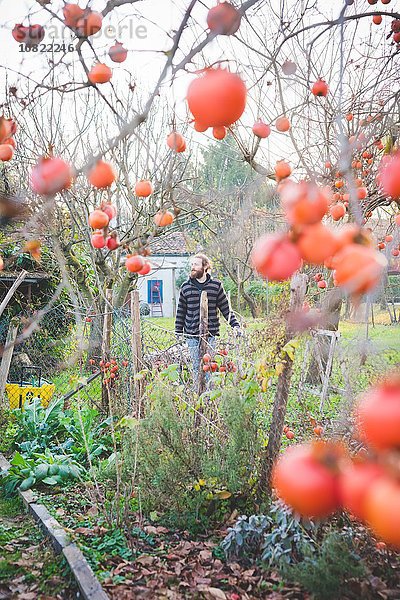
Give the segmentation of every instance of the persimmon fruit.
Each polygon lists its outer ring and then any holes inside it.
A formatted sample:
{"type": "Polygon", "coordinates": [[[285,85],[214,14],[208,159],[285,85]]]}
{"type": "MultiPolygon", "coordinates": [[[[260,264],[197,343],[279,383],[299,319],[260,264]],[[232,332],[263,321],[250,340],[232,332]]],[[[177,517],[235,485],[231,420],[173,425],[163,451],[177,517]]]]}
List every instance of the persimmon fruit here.
{"type": "Polygon", "coordinates": [[[138,255],[132,255],[127,257],[125,264],[127,270],[131,272],[139,272],[144,266],[145,262],[142,256],[138,255]]]}
{"type": "Polygon", "coordinates": [[[106,241],[102,232],[101,231],[97,231],[92,234],[91,239],[91,243],[94,248],[99,249],[104,248],[106,244],[106,241]]]}
{"type": "Polygon", "coordinates": [[[282,132],[287,132],[290,128],[291,127],[289,119],[285,116],[282,116],[277,119],[275,124],[277,131],[282,132]]]}
{"type": "Polygon", "coordinates": [[[344,204],[342,203],[338,203],[330,207],[329,212],[334,221],[337,221],[344,217],[346,213],[346,209],[344,204]]]}
{"type": "Polygon", "coordinates": [[[95,187],[101,189],[110,187],[116,179],[116,174],[113,167],[110,163],[100,160],[88,171],[88,181],[95,187]]]}
{"type": "Polygon", "coordinates": [[[349,293],[356,296],[366,293],[374,289],[378,284],[387,265],[387,261],[384,256],[372,248],[359,244],[352,243],[346,246],[333,257],[332,265],[335,270],[334,275],[335,284],[345,289],[349,293]]]}
{"type": "Polygon", "coordinates": [[[361,397],[355,413],[360,433],[370,446],[376,449],[381,450],[400,448],[400,376],[388,378],[384,381],[373,386],[361,397]]]}
{"type": "Polygon", "coordinates": [[[185,140],[181,134],[175,131],[173,131],[168,135],[167,140],[167,144],[170,149],[178,153],[182,152],[185,150],[186,146],[185,140]]]}
{"type": "Polygon", "coordinates": [[[301,267],[301,257],[298,249],[285,235],[277,234],[267,234],[257,239],[254,245],[251,256],[252,265],[259,274],[272,281],[282,281],[288,279],[296,271],[301,267]]]}
{"type": "Polygon", "coordinates": [[[94,211],[90,213],[88,220],[89,224],[92,228],[97,230],[105,227],[108,226],[109,222],[109,218],[107,214],[101,210],[99,209],[95,209],[94,211]]]}
{"type": "Polygon", "coordinates": [[[77,4],[67,3],[63,8],[63,12],[65,25],[70,26],[68,27],[76,28],[79,20],[83,17],[84,13],[84,9],[80,8],[77,4]]]}
{"type": "Polygon", "coordinates": [[[65,161],[57,157],[46,157],[39,160],[35,167],[32,169],[31,176],[31,186],[33,191],[42,195],[52,195],[70,187],[72,183],[73,173],[72,167],[65,161]]]}
{"type": "Polygon", "coordinates": [[[108,53],[111,60],[116,63],[123,63],[126,59],[128,54],[128,50],[124,48],[123,44],[120,42],[116,41],[114,45],[110,47],[108,53]]]}
{"type": "Polygon", "coordinates": [[[371,485],[378,477],[382,477],[384,473],[383,469],[375,463],[369,462],[350,464],[340,475],[339,482],[340,496],[343,507],[359,520],[365,520],[365,510],[364,506],[366,498],[366,494],[371,485]]]}
{"type": "Polygon", "coordinates": [[[195,121],[203,124],[208,127],[229,126],[238,120],[241,116],[245,108],[247,93],[246,87],[242,79],[236,74],[220,68],[213,69],[208,68],[190,84],[187,93],[188,106],[194,117],[195,121]]]}
{"type": "Polygon", "coordinates": [[[333,231],[321,223],[318,223],[306,226],[302,231],[297,242],[297,246],[301,256],[307,263],[316,265],[324,263],[324,260],[334,255],[337,249],[337,242],[336,237],[333,231]]]}
{"type": "Polygon", "coordinates": [[[340,506],[337,474],[334,469],[329,467],[329,450],[324,457],[324,452],[316,451],[315,446],[310,444],[296,446],[287,450],[276,463],[273,472],[273,485],[279,497],[301,515],[307,517],[323,518],[335,512],[340,506]]]}
{"type": "Polygon", "coordinates": [[[100,31],[102,26],[102,22],[103,18],[101,14],[97,12],[89,10],[89,12],[85,11],[85,15],[77,21],[77,27],[79,34],[85,37],[89,37],[100,31]]]}
{"type": "Polygon", "coordinates": [[[365,519],[378,537],[385,542],[397,549],[400,549],[400,485],[399,481],[391,477],[382,477],[373,482],[366,495],[365,504],[365,519]]]}
{"type": "Polygon", "coordinates": [[[207,25],[211,32],[221,35],[233,35],[239,29],[241,20],[241,14],[233,5],[228,2],[222,2],[213,7],[208,11],[207,18],[207,25]]]}
{"type": "Polygon", "coordinates": [[[0,161],[8,162],[9,161],[13,158],[14,153],[14,149],[12,145],[10,144],[0,144],[0,161]]]}
{"type": "Polygon", "coordinates": [[[290,176],[292,170],[290,166],[286,161],[282,160],[281,160],[276,163],[276,164],[274,168],[275,172],[276,180],[279,181],[286,178],[290,176]]]}
{"type": "Polygon", "coordinates": [[[267,124],[260,120],[256,122],[255,122],[252,128],[253,134],[262,139],[266,138],[270,135],[271,131],[271,127],[267,124]]]}
{"type": "Polygon", "coordinates": [[[281,201],[287,221],[292,225],[310,225],[319,222],[327,212],[330,200],[328,192],[313,182],[305,181],[301,181],[298,183],[287,181],[281,191],[281,201]]]}
{"type": "Polygon", "coordinates": [[[170,225],[174,220],[174,214],[169,211],[158,211],[154,217],[154,221],[157,226],[160,227],[164,227],[170,225]]]}
{"type": "Polygon", "coordinates": [[[89,81],[93,84],[102,84],[106,83],[110,81],[112,77],[112,70],[108,66],[103,63],[98,63],[92,67],[88,74],[89,81]]]}
{"type": "Polygon", "coordinates": [[[152,183],[148,180],[141,180],[136,183],[135,188],[135,195],[139,197],[146,197],[150,196],[153,192],[153,187],[152,183]]]}
{"type": "Polygon", "coordinates": [[[329,91],[329,88],[327,84],[324,80],[320,79],[314,83],[312,87],[312,91],[313,95],[318,96],[326,97],[329,91]]]}

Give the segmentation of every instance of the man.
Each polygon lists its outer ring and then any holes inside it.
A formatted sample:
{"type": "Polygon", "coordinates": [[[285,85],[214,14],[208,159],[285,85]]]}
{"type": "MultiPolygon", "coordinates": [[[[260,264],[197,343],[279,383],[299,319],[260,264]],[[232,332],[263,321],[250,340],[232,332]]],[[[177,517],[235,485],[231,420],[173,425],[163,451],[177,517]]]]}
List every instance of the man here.
{"type": "Polygon", "coordinates": [[[189,279],[181,286],[176,316],[175,332],[178,337],[185,334],[192,361],[194,384],[198,382],[201,362],[200,349],[200,300],[202,291],[206,291],[208,299],[208,349],[215,349],[216,338],[219,334],[220,325],[217,310],[218,308],[226,320],[238,335],[242,334],[239,323],[230,308],[227,296],[220,281],[210,276],[211,265],[207,256],[203,254],[196,254],[191,260],[191,269],[189,279]]]}

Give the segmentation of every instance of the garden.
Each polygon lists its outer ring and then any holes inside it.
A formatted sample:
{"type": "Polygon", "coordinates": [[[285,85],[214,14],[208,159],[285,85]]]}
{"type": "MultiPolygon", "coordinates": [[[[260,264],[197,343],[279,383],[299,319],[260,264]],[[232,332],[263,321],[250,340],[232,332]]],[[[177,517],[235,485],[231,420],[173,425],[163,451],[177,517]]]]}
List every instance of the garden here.
{"type": "Polygon", "coordinates": [[[0,598],[27,600],[185,599],[226,600],[277,599],[400,599],[400,176],[398,62],[400,47],[400,16],[396,0],[344,0],[333,7],[324,2],[157,0],[27,0],[14,6],[0,1],[5,59],[1,68],[0,187],[0,598]],[[175,314],[185,306],[183,287],[203,283],[189,270],[193,255],[211,258],[211,281],[220,282],[220,331],[213,346],[212,294],[198,291],[200,371],[195,373],[186,330],[179,331],[175,314]]]}

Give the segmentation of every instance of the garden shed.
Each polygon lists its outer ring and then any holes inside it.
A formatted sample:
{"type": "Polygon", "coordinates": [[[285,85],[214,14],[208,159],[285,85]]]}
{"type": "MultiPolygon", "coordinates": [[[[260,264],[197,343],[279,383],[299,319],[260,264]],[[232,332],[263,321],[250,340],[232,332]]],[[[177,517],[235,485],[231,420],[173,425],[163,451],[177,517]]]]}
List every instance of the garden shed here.
{"type": "Polygon", "coordinates": [[[139,278],[139,295],[141,306],[147,304],[150,309],[150,316],[156,316],[173,317],[176,311],[177,299],[179,291],[177,284],[177,279],[181,270],[188,268],[188,261],[190,256],[197,251],[197,247],[191,250],[191,241],[187,236],[180,232],[176,232],[172,234],[155,240],[151,245],[151,251],[152,253],[150,258],[152,269],[148,275],[139,278]]]}
{"type": "MultiPolygon", "coordinates": [[[[11,306],[16,302],[21,305],[19,310],[22,308],[27,308],[31,303],[33,299],[42,295],[46,289],[48,281],[50,277],[47,273],[38,271],[36,272],[28,273],[18,288],[14,298],[10,303],[9,306],[11,306]]],[[[0,271],[0,301],[4,298],[7,293],[18,277],[19,272],[12,272],[0,271]]]]}

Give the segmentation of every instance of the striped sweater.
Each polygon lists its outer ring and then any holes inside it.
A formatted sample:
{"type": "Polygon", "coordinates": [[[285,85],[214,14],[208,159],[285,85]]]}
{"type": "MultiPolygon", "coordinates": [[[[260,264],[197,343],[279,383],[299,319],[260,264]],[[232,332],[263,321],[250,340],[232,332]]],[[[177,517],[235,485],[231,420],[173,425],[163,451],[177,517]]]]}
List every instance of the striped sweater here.
{"type": "Polygon", "coordinates": [[[184,333],[190,336],[199,336],[200,326],[200,298],[202,289],[207,292],[208,302],[208,326],[209,334],[214,336],[219,334],[219,318],[216,310],[219,309],[224,317],[232,327],[238,327],[240,326],[234,314],[230,309],[228,299],[221,282],[213,278],[207,273],[207,278],[204,284],[200,284],[197,280],[189,278],[181,287],[180,292],[176,316],[175,331],[178,334],[184,333]]]}

